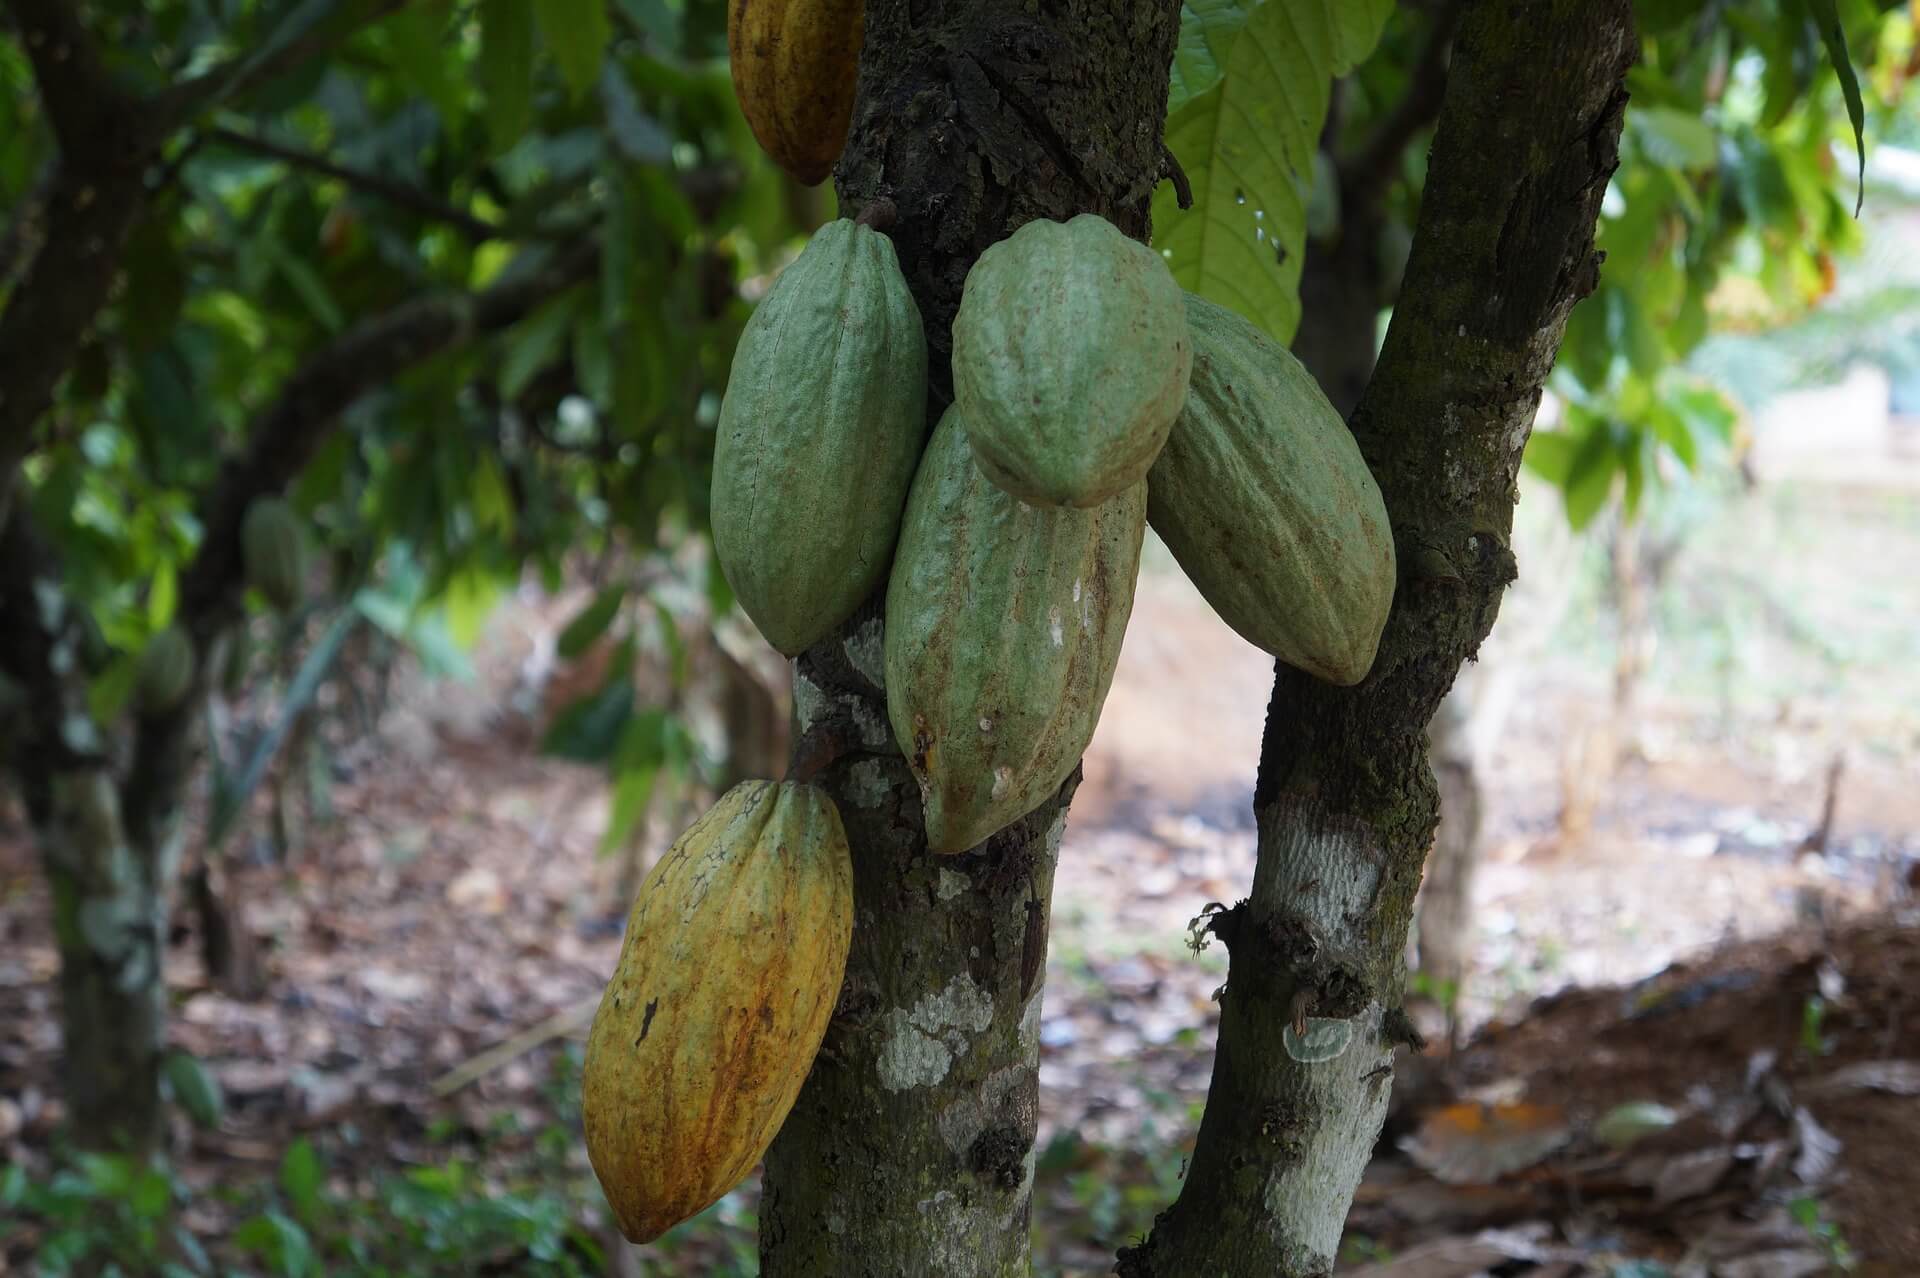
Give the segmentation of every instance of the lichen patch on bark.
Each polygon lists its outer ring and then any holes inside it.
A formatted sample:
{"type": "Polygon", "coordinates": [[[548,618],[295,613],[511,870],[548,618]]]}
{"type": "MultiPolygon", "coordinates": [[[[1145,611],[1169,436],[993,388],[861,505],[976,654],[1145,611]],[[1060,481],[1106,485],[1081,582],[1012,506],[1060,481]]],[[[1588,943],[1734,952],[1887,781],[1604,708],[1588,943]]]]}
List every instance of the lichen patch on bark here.
{"type": "Polygon", "coordinates": [[[893,1092],[935,1084],[945,1077],[955,1057],[965,1051],[972,1035],[984,1032],[992,1022],[993,998],[964,976],[955,976],[942,991],[924,998],[911,1009],[893,1009],[885,1019],[886,1035],[876,1063],[881,1085],[893,1092]]]}

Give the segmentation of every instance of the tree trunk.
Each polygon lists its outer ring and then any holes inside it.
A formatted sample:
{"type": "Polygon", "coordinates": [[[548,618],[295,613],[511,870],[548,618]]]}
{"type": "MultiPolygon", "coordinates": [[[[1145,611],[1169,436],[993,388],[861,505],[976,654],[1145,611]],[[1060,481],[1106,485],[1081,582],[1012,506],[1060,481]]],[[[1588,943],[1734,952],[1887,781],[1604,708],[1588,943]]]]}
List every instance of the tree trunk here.
{"type": "MultiPolygon", "coordinates": [[[[840,635],[802,657],[795,676],[795,758],[806,758],[826,739],[850,748],[816,778],[838,801],[854,850],[857,916],[846,981],[823,1054],[767,1159],[760,1228],[763,1274],[784,1275],[1025,1275],[1030,1269],[1029,1225],[1037,1118],[1038,1021],[1053,868],[1076,775],[1041,809],[965,856],[938,858],[925,850],[917,786],[892,739],[884,706],[881,615],[876,599],[840,635]]],[[[1162,129],[1180,6],[1172,0],[1116,0],[1108,5],[1034,5],[1026,0],[869,0],[855,119],[838,175],[843,212],[884,197],[898,209],[890,233],[922,315],[930,349],[931,415],[950,399],[950,328],[967,271],[980,252],[1029,220],[1097,212],[1134,237],[1147,238],[1149,196],[1163,173],[1162,129]]]]}
{"type": "Polygon", "coordinates": [[[65,1092],[76,1145],[84,1149],[145,1153],[158,1148],[165,1123],[158,1082],[165,1035],[164,955],[167,938],[166,894],[180,846],[176,836],[151,846],[133,837],[122,817],[121,798],[104,770],[56,772],[31,806],[54,905],[54,924],[61,960],[65,1092]]]}
{"type": "Polygon", "coordinates": [[[1459,666],[1485,637],[1515,566],[1508,544],[1520,457],[1571,307],[1598,279],[1593,227],[1616,158],[1626,72],[1638,47],[1629,0],[1480,0],[1467,14],[1456,46],[1407,278],[1383,352],[1351,425],[1382,486],[1395,529],[1401,581],[1375,670],[1358,688],[1336,688],[1279,666],[1254,800],[1260,837],[1252,896],[1212,921],[1231,954],[1211,1090],[1185,1186],[1145,1243],[1122,1253],[1121,1272],[1134,1275],[1320,1276],[1331,1272],[1345,1216],[1385,1112],[1395,1045],[1413,1036],[1400,1004],[1405,936],[1436,817],[1437,792],[1427,759],[1426,731],[1459,666]]]}

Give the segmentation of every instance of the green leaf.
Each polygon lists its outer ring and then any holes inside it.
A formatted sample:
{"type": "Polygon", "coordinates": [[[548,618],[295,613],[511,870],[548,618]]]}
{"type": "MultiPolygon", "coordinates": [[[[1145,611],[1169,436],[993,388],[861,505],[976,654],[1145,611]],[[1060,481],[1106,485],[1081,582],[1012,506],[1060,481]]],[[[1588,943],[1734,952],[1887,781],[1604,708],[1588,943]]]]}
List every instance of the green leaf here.
{"type": "Polygon", "coordinates": [[[450,8],[446,3],[417,3],[406,6],[386,21],[385,29],[394,66],[408,89],[431,101],[449,126],[458,121],[464,113],[465,87],[454,71],[463,64],[444,44],[450,8]]]}
{"type": "Polygon", "coordinates": [[[558,714],[541,742],[541,753],[578,762],[601,763],[613,756],[634,710],[635,690],[632,679],[633,649],[630,641],[623,645],[602,686],[597,692],[571,704],[558,714]]]}
{"type": "Polygon", "coordinates": [[[302,1136],[290,1145],[283,1156],[280,1168],[281,1189],[301,1219],[310,1223],[318,1218],[322,1206],[321,1193],[324,1182],[324,1171],[318,1156],[309,1140],[302,1136]]]}
{"type": "Polygon", "coordinates": [[[1565,432],[1536,430],[1532,434],[1526,446],[1523,458],[1526,467],[1556,487],[1565,488],[1579,450],[1580,441],[1565,432]]]}
{"type": "Polygon", "coordinates": [[[167,220],[157,215],[141,220],[130,232],[122,260],[125,272],[124,306],[121,312],[123,331],[130,347],[140,353],[154,351],[166,343],[178,319],[187,294],[188,280],[167,220]]]}
{"type": "Polygon", "coordinates": [[[302,1278],[317,1271],[311,1243],[305,1231],[295,1222],[278,1211],[269,1210],[246,1221],[233,1232],[232,1243],[243,1251],[259,1254],[278,1267],[280,1273],[290,1278],[302,1278]]]}
{"type": "Polygon", "coordinates": [[[482,34],[477,70],[489,134],[496,152],[506,151],[520,139],[531,123],[532,106],[534,27],[533,0],[481,0],[479,12],[482,34]]]}
{"type": "Polygon", "coordinates": [[[542,36],[576,100],[599,80],[602,58],[612,34],[605,0],[540,0],[535,7],[542,36]]]}
{"type": "Polygon", "coordinates": [[[1563,488],[1568,520],[1575,530],[1584,529],[1601,510],[1611,490],[1613,477],[1618,463],[1618,454],[1613,445],[1612,431],[1597,422],[1586,435],[1573,459],[1563,488]]]}
{"type": "Polygon", "coordinates": [[[1188,0],[1182,5],[1181,28],[1170,74],[1169,116],[1176,112],[1190,101],[1218,85],[1225,73],[1226,55],[1233,41],[1260,0],[1188,0]]]}
{"type": "Polygon", "coordinates": [[[1298,291],[1316,153],[1334,74],[1364,57],[1391,7],[1390,0],[1268,0],[1245,16],[1235,34],[1236,6],[1204,7],[1212,25],[1204,24],[1198,5],[1189,4],[1206,52],[1225,71],[1206,91],[1195,94],[1186,85],[1206,82],[1210,72],[1196,45],[1189,41],[1189,65],[1182,74],[1185,99],[1169,116],[1166,139],[1190,180],[1194,206],[1183,213],[1166,183],[1156,191],[1153,214],[1157,243],[1181,286],[1233,309],[1289,344],[1300,320],[1298,291]]]}
{"type": "Polygon", "coordinates": [[[1637,109],[1629,114],[1629,121],[1636,140],[1649,159],[1658,164],[1677,169],[1697,171],[1713,169],[1718,161],[1718,137],[1712,126],[1697,114],[1666,107],[1652,106],[1637,109]]]}
{"type": "Polygon", "coordinates": [[[1860,88],[1847,47],[1846,37],[1833,0],[1808,0],[1840,82],[1850,122],[1855,136],[1859,165],[1858,192],[1854,216],[1859,216],[1864,200],[1864,174],[1866,161],[1864,139],[1864,106],[1860,88]]]}
{"type": "Polygon", "coordinates": [[[224,1098],[218,1083],[194,1055],[175,1048],[167,1052],[163,1060],[163,1075],[176,1103],[202,1128],[218,1127],[224,1113],[224,1098]]]}
{"type": "Polygon", "coordinates": [[[571,620],[559,636],[556,645],[557,655],[564,660],[574,660],[587,650],[608,628],[626,597],[624,588],[616,586],[605,589],[586,607],[571,620]]]}
{"type": "Polygon", "coordinates": [[[166,628],[172,622],[177,601],[177,573],[175,564],[170,559],[161,561],[157,566],[148,592],[147,603],[147,615],[149,628],[156,632],[166,628]]]}
{"type": "Polygon", "coordinates": [[[514,329],[507,340],[507,351],[501,363],[499,385],[502,396],[510,401],[518,398],[538,375],[557,358],[565,343],[579,296],[577,289],[550,301],[514,329]]]}

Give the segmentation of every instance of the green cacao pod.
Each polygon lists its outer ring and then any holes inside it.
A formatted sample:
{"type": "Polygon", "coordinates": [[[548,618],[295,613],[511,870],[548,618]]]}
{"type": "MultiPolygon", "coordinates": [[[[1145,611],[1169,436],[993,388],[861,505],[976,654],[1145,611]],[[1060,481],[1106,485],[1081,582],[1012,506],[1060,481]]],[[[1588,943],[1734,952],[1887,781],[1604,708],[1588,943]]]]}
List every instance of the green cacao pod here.
{"type": "Polygon", "coordinates": [[[884,581],[925,434],[926,350],[919,312],[899,269],[891,241],[869,228],[842,218],[822,228],[762,299],[738,344],[719,418],[713,466],[711,520],[718,561],[744,610],[772,645],[792,657],[834,632],[884,581]]]}
{"type": "Polygon", "coordinates": [[[965,417],[976,461],[995,483],[1032,504],[1093,507],[1142,481],[1161,449],[1187,390],[1192,355],[1180,290],[1161,256],[1096,215],[1082,214],[1066,222],[1034,221],[984,251],[967,276],[953,330],[954,396],[965,417]]]}
{"type": "Polygon", "coordinates": [[[839,813],[825,792],[812,785],[755,781],[733,787],[677,841],[648,875],[631,910],[618,963],[592,1022],[583,1071],[583,1121],[589,1158],[624,1234],[635,1242],[647,1242],[721,1198],[751,1171],[776,1135],[810,1070],[841,988],[854,913],[851,858],[839,813]]]}
{"type": "Polygon", "coordinates": [[[940,853],[964,852],[1032,811],[1053,794],[1076,765],[1092,736],[1115,670],[1134,595],[1145,525],[1146,486],[1136,485],[1093,509],[1032,507],[986,480],[970,457],[962,416],[954,407],[939,422],[916,477],[888,589],[883,664],[891,725],[921,787],[929,847],[940,853]]]}
{"type": "Polygon", "coordinates": [[[137,712],[148,715],[163,714],[176,708],[185,698],[192,684],[195,661],[193,646],[188,636],[179,627],[170,627],[150,636],[138,660],[134,688],[134,704],[137,712]]]}
{"type": "Polygon", "coordinates": [[[812,186],[826,179],[844,147],[855,98],[858,64],[864,33],[864,0],[729,0],[727,25],[731,75],[740,106],[758,142],[775,162],[803,185],[812,186]]]}
{"type": "Polygon", "coordinates": [[[303,531],[299,518],[285,501],[277,498],[260,498],[251,503],[243,520],[241,534],[243,564],[248,584],[259,590],[271,606],[282,611],[292,609],[304,595],[305,577],[305,552],[303,531]]]}
{"type": "Polygon", "coordinates": [[[1380,491],[1344,420],[1303,365],[1256,326],[1223,307],[1188,294],[1187,307],[1195,354],[1190,394],[1148,482],[1150,523],[1210,605],[1242,637],[1281,660],[1337,685],[1357,684],[1371,669],[1396,588],[1395,544],[1380,491]]]}

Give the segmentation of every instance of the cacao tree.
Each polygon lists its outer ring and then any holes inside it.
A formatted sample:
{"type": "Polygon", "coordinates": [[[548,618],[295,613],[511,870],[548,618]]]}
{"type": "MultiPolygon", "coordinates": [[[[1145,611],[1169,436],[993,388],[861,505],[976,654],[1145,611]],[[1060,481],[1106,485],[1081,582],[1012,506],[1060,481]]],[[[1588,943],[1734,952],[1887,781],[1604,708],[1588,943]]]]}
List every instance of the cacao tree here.
{"type": "MultiPolygon", "coordinates": [[[[151,1148],[160,1130],[164,908],[213,649],[241,617],[287,595],[283,572],[248,570],[248,511],[283,498],[325,554],[329,591],[402,634],[423,614],[470,638],[501,585],[530,563],[557,577],[564,549],[626,539],[643,550],[705,524],[711,430],[745,311],[739,282],[777,267],[785,239],[828,214],[755,154],[754,134],[806,181],[820,177],[817,138],[750,128],[738,110],[795,90],[790,68],[729,82],[722,5],[621,0],[179,4],[5,0],[0,344],[0,667],[10,684],[5,766],[32,816],[57,910],[71,1113],[83,1145],[151,1148]]],[[[832,185],[841,213],[883,228],[923,326],[927,366],[900,395],[936,422],[955,400],[954,325],[973,265],[1025,225],[1092,214],[1163,253],[1176,282],[1299,348],[1326,384],[1382,497],[1398,576],[1379,649],[1357,684],[1279,664],[1256,794],[1260,860],[1247,896],[1207,924],[1231,955],[1210,1101],[1182,1193],[1118,1265],[1128,1274],[1324,1274],[1383,1112],[1395,1049],[1414,1037],[1401,1007],[1402,949],[1437,809],[1425,732],[1455,673],[1490,627],[1515,566],[1508,542],[1517,471],[1571,312],[1605,280],[1594,237],[1621,149],[1629,69],[1698,6],[1661,4],[1643,36],[1628,0],[1409,0],[1119,0],[1096,6],[994,0],[869,0],[858,41],[835,45],[854,92],[832,185]],[[1307,354],[1324,328],[1346,372],[1307,354]],[[1375,367],[1374,325],[1389,300],[1394,314],[1375,367]]],[[[796,760],[839,808],[853,865],[851,946],[821,1051],[767,1157],[760,1244],[766,1274],[1024,1274],[1029,1266],[1040,1004],[1052,878],[1076,770],[1027,816],[956,856],[929,851],[920,782],[888,724],[888,602],[879,591],[796,661],[796,760]]],[[[569,752],[613,758],[628,818],[668,747],[617,676],[565,726],[569,752]]],[[[1805,36],[1837,44],[1833,4],[1779,0],[1796,33],[1782,54],[1806,86],[1805,36]]],[[[621,610],[613,592],[581,614],[566,642],[584,648],[621,610]]],[[[801,1],[758,16],[845,22],[847,5],[801,1]]],[[[812,105],[781,120],[837,133],[840,116],[812,105]]]]}

